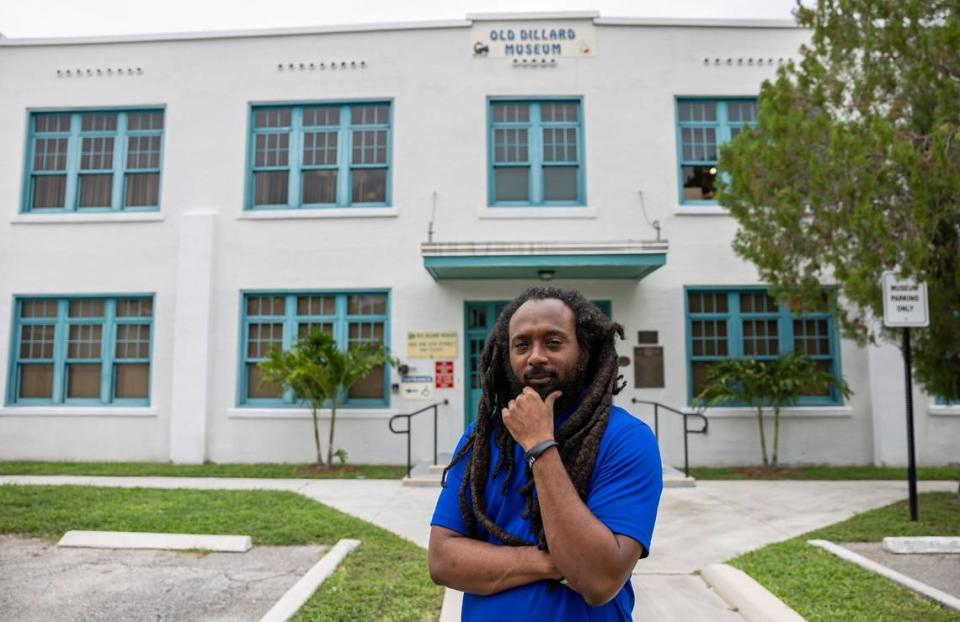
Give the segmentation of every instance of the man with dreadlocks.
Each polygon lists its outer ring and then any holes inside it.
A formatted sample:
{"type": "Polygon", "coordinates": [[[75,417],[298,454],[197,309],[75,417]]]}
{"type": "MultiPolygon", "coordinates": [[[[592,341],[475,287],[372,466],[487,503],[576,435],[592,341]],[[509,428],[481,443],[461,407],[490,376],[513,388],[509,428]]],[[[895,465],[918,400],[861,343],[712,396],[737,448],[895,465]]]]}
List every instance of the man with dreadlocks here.
{"type": "Polygon", "coordinates": [[[462,620],[630,620],[635,600],[629,578],[636,561],[648,555],[662,484],[662,469],[656,441],[648,426],[611,402],[622,387],[614,341],[624,330],[576,291],[540,287],[528,289],[503,309],[480,357],[482,395],[476,419],[459,443],[444,474],[445,482],[433,516],[429,547],[429,569],[434,582],[463,591],[462,620]]]}

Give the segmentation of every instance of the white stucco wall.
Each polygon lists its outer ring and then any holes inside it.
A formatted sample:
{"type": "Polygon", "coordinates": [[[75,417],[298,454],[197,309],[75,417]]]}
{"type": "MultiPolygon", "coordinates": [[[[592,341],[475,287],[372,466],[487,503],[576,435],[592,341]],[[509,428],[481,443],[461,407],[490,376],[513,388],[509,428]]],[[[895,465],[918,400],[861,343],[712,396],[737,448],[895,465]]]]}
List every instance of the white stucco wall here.
{"type": "MultiPolygon", "coordinates": [[[[627,328],[622,353],[630,355],[637,330],[657,330],[665,348],[666,388],[655,390],[625,390],[617,401],[627,407],[632,396],[682,407],[686,401],[683,300],[684,285],[756,285],[757,273],[729,249],[736,222],[716,209],[679,209],[674,104],[677,96],[753,96],[776,66],[704,64],[704,58],[790,58],[806,34],[793,28],[705,27],[596,23],[596,57],[562,60],[546,68],[518,68],[503,60],[472,57],[470,23],[435,28],[54,45],[0,45],[0,155],[0,344],[9,344],[13,295],[146,292],[155,293],[151,405],[122,415],[65,408],[34,409],[6,406],[0,410],[0,459],[161,460],[236,462],[301,462],[313,459],[312,427],[307,412],[237,408],[240,302],[243,289],[389,289],[391,349],[403,358],[408,329],[456,330],[460,337],[455,389],[436,391],[451,404],[441,411],[439,449],[449,451],[463,431],[464,378],[463,301],[509,299],[528,284],[521,281],[434,281],[424,269],[419,244],[425,241],[434,191],[438,196],[434,241],[618,241],[654,238],[641,213],[638,191],[642,190],[649,218],[659,220],[670,245],[666,265],[641,281],[555,281],[612,302],[614,318],[627,328]],[[325,212],[294,219],[249,217],[242,212],[250,104],[384,99],[393,102],[392,207],[375,216],[325,212]],[[18,217],[28,109],[133,106],[142,103],[166,107],[160,212],[143,221],[65,222],[63,217],[18,217]],[[582,97],[587,206],[543,217],[498,218],[487,209],[487,97],[554,95],[582,97]],[[58,68],[142,67],[141,76],[57,77],[58,68]],[[365,61],[363,69],[278,71],[277,63],[365,61]],[[186,239],[210,241],[210,253],[182,248],[186,239]],[[183,228],[196,212],[206,213],[199,230],[183,228]],[[206,317],[209,326],[202,342],[180,343],[202,331],[206,317]]],[[[900,458],[886,443],[895,417],[872,418],[871,386],[891,380],[891,370],[874,364],[875,355],[844,341],[841,354],[843,370],[856,394],[844,407],[799,410],[784,417],[781,460],[800,463],[896,463],[900,458]]],[[[388,416],[423,406],[394,397],[388,409],[343,410],[338,414],[337,441],[354,462],[402,463],[406,441],[387,432],[388,416]]],[[[693,464],[741,464],[758,461],[756,422],[750,413],[727,412],[711,420],[709,435],[690,439],[693,464]]],[[[955,460],[946,437],[956,435],[960,418],[928,415],[921,395],[917,414],[922,463],[955,460]]],[[[664,416],[660,441],[666,462],[682,462],[680,419],[664,416]]],[[[415,421],[415,461],[431,453],[428,415],[415,421]]],[[[0,358],[0,382],[8,378],[9,345],[0,358]]]]}

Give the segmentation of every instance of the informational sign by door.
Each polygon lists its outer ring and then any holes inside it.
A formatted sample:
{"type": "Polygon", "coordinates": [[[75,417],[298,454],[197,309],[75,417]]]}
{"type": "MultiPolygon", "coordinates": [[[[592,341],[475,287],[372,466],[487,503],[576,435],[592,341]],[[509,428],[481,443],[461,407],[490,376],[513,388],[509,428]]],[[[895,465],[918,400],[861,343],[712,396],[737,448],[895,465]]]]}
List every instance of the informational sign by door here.
{"type": "Polygon", "coordinates": [[[407,345],[407,359],[455,359],[457,355],[458,332],[454,331],[417,330],[408,332],[407,345]]]}
{"type": "Polygon", "coordinates": [[[435,387],[438,389],[445,389],[454,388],[454,361],[450,360],[451,361],[435,361],[435,387]]]}
{"type": "Polygon", "coordinates": [[[402,376],[400,386],[400,395],[402,399],[417,400],[426,400],[432,398],[434,391],[434,377],[427,375],[412,375],[410,376],[402,376]]]}
{"type": "Polygon", "coordinates": [[[928,301],[926,284],[908,280],[898,280],[893,271],[883,272],[882,281],[883,293],[884,325],[888,327],[927,327],[929,323],[928,301]]]}

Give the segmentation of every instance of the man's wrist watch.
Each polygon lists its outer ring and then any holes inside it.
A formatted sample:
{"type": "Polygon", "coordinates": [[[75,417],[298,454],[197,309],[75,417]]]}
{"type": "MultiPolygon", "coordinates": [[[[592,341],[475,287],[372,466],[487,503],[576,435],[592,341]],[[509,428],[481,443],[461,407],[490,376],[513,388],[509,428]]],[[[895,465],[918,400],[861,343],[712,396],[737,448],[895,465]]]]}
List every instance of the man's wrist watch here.
{"type": "Polygon", "coordinates": [[[538,443],[525,452],[525,461],[528,467],[532,469],[535,461],[547,450],[552,447],[558,446],[559,444],[556,440],[552,439],[546,440],[538,443]]]}

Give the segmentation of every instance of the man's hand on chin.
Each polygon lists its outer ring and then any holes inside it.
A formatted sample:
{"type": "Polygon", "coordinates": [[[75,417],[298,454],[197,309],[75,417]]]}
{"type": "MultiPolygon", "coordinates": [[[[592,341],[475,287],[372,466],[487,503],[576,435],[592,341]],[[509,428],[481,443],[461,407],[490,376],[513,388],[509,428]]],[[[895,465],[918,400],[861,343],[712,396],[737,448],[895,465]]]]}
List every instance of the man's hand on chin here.
{"type": "Polygon", "coordinates": [[[502,417],[503,421],[514,440],[526,451],[541,441],[554,439],[554,403],[562,395],[562,391],[554,391],[544,399],[531,387],[526,386],[519,395],[508,403],[507,407],[502,410],[502,417]]]}

